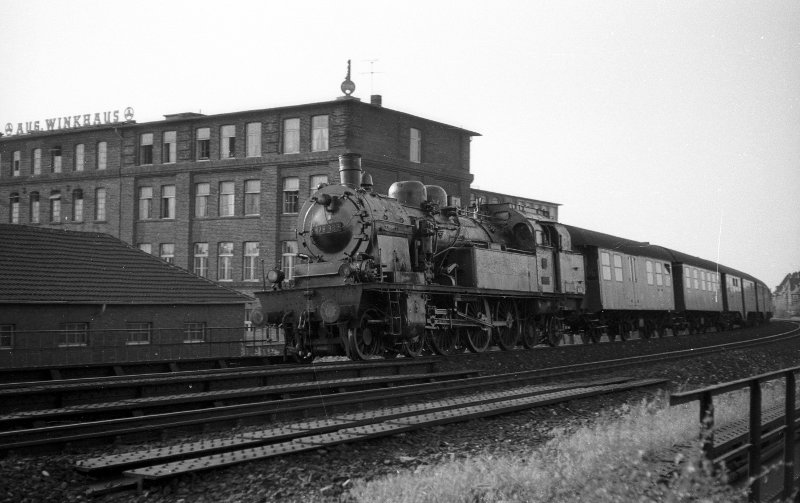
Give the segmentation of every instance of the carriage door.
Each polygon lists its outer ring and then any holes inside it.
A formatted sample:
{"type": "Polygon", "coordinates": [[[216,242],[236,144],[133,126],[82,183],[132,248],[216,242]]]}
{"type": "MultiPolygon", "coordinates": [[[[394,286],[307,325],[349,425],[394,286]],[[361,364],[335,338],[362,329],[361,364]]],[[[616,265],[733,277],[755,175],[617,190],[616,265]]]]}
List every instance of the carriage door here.
{"type": "Polygon", "coordinates": [[[556,264],[555,263],[555,255],[550,230],[551,229],[545,228],[542,230],[536,230],[536,254],[539,271],[539,286],[541,292],[554,293],[554,285],[556,280],[555,273],[556,264]]]}
{"type": "Polygon", "coordinates": [[[629,282],[626,286],[626,296],[628,297],[629,307],[634,309],[639,307],[640,301],[640,293],[638,290],[638,281],[636,257],[634,256],[628,256],[628,278],[629,282]]]}

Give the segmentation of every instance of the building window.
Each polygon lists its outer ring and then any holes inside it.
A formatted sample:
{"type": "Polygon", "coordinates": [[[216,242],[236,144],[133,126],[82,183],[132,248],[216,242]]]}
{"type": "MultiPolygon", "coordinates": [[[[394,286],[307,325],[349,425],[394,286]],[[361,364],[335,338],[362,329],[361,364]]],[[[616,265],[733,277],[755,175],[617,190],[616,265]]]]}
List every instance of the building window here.
{"type": "Polygon", "coordinates": [[[41,175],[41,160],[42,152],[41,148],[37,148],[33,150],[33,166],[32,171],[33,175],[41,175]]]}
{"type": "Polygon", "coordinates": [[[208,201],[210,190],[210,183],[197,183],[195,186],[195,217],[208,217],[208,201]]]}
{"type": "Polygon", "coordinates": [[[38,192],[32,192],[30,195],[30,222],[38,224],[40,221],[40,196],[38,192]]]}
{"type": "Polygon", "coordinates": [[[153,163],[153,133],[147,133],[140,136],[139,157],[139,165],[148,165],[153,163]]]}
{"type": "Polygon", "coordinates": [[[20,176],[21,170],[21,151],[13,151],[12,172],[12,176],[20,176]]]}
{"type": "Polygon", "coordinates": [[[135,345],[150,344],[151,340],[152,324],[148,322],[126,322],[127,337],[126,344],[131,345],[135,345]]]}
{"type": "Polygon", "coordinates": [[[328,151],[328,142],[329,132],[328,121],[329,123],[328,115],[312,116],[312,151],[328,151]]]}
{"type": "Polygon", "coordinates": [[[62,173],[62,151],[60,146],[56,146],[51,149],[51,173],[62,173]]]}
{"type": "Polygon", "coordinates": [[[85,151],[84,144],[77,144],[75,148],[74,171],[84,171],[85,159],[85,151]]]}
{"type": "Polygon", "coordinates": [[[283,241],[282,244],[281,270],[284,272],[286,280],[292,279],[294,275],[294,265],[298,250],[298,245],[297,241],[283,241]]]}
{"type": "Polygon", "coordinates": [[[246,127],[247,139],[246,141],[247,157],[257,157],[261,156],[261,123],[255,122],[257,123],[248,123],[246,127]]]}
{"type": "Polygon", "coordinates": [[[152,187],[140,187],[139,192],[139,219],[144,220],[152,218],[152,205],[153,191],[152,187]]]}
{"type": "Polygon", "coordinates": [[[236,133],[234,125],[225,125],[221,127],[221,133],[220,158],[222,159],[235,157],[235,137],[236,133]]]}
{"type": "Polygon", "coordinates": [[[245,180],[244,215],[260,215],[260,180],[245,180]]]}
{"type": "Polygon", "coordinates": [[[83,193],[81,189],[75,189],[73,192],[72,205],[73,203],[72,212],[72,220],[76,222],[83,222],[83,212],[84,204],[83,193]]]}
{"type": "Polygon", "coordinates": [[[410,128],[410,147],[409,156],[411,162],[420,163],[421,161],[421,135],[420,130],[414,128],[410,128]]]}
{"type": "Polygon", "coordinates": [[[623,277],[622,258],[620,255],[613,255],[614,261],[614,274],[616,282],[623,282],[623,277]]]}
{"type": "Polygon", "coordinates": [[[210,128],[199,128],[196,132],[196,160],[208,160],[210,157],[210,128]]]}
{"type": "Polygon", "coordinates": [[[61,196],[60,191],[55,190],[51,191],[50,200],[50,219],[51,223],[59,223],[61,218],[61,196]]]}
{"type": "Polygon", "coordinates": [[[95,191],[95,214],[94,216],[96,221],[106,221],[106,188],[97,188],[95,191]]]}
{"type": "Polygon", "coordinates": [[[647,284],[649,285],[653,285],[654,283],[653,272],[653,264],[650,260],[646,261],[646,268],[647,284]]]}
{"type": "Polygon", "coordinates": [[[205,340],[206,325],[205,322],[186,322],[185,325],[185,337],[184,342],[189,343],[200,342],[204,342],[205,340]]]}
{"type": "Polygon", "coordinates": [[[161,243],[159,249],[159,255],[161,259],[168,263],[174,263],[174,243],[161,243]]]}
{"type": "Polygon", "coordinates": [[[0,348],[7,349],[13,348],[15,331],[15,325],[11,324],[0,324],[0,348]]]}
{"type": "Polygon", "coordinates": [[[139,250],[149,254],[152,254],[152,245],[149,243],[140,243],[138,246],[139,250]]]}
{"type": "Polygon", "coordinates": [[[176,136],[176,131],[168,131],[163,133],[163,139],[161,155],[161,162],[165,164],[171,163],[175,163],[177,159],[176,136]]]}
{"type": "Polygon", "coordinates": [[[612,278],[611,272],[610,255],[608,252],[601,252],[601,260],[602,276],[603,280],[610,281],[612,278]]]}
{"type": "Polygon", "coordinates": [[[656,262],[655,265],[655,273],[656,285],[659,286],[663,286],[664,283],[663,278],[663,274],[662,263],[656,262]]]}
{"type": "Polygon", "coordinates": [[[300,152],[300,118],[284,119],[283,153],[287,154],[300,152]]]}
{"type": "Polygon", "coordinates": [[[107,142],[99,142],[97,145],[97,170],[105,170],[107,167],[107,142]]]}
{"type": "Polygon", "coordinates": [[[298,213],[299,189],[299,177],[285,177],[283,184],[283,213],[288,214],[298,213]]]}
{"type": "Polygon", "coordinates": [[[328,175],[312,175],[310,179],[310,193],[312,194],[318,190],[322,186],[328,184],[328,175]]]}
{"type": "Polygon", "coordinates": [[[194,243],[194,255],[193,270],[194,274],[203,277],[207,277],[208,273],[208,243],[194,243]]]}
{"type": "Polygon", "coordinates": [[[221,182],[219,189],[219,216],[234,216],[235,201],[234,186],[234,182],[229,181],[227,182],[221,182]]]}
{"type": "Polygon", "coordinates": [[[166,185],[161,187],[161,219],[175,219],[175,185],[166,185]]]}
{"type": "Polygon", "coordinates": [[[246,281],[257,281],[258,279],[257,275],[259,252],[259,242],[244,242],[244,257],[243,280],[246,281]]]}
{"type": "Polygon", "coordinates": [[[223,242],[218,244],[218,281],[231,281],[232,279],[233,242],[223,242]]]}
{"type": "Polygon", "coordinates": [[[18,193],[12,193],[10,196],[10,223],[15,224],[19,224],[19,210],[20,198],[18,193]]]}
{"type": "Polygon", "coordinates": [[[62,324],[59,345],[61,347],[86,346],[88,343],[88,323],[82,322],[71,322],[62,324]]]}

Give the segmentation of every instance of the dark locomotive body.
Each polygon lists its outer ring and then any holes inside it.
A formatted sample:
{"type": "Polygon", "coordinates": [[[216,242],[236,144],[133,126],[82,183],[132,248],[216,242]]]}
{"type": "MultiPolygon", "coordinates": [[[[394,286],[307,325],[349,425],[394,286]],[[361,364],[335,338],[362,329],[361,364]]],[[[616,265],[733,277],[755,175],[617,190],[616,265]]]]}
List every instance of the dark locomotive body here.
{"type": "Polygon", "coordinates": [[[413,181],[394,183],[388,196],[372,192],[368,183],[363,185],[359,155],[347,154],[340,157],[342,183],[320,187],[300,210],[297,233],[304,259],[295,264],[287,281],[278,270],[269,272],[274,289],[258,293],[262,308],[253,321],[282,326],[287,343],[287,352],[302,358],[325,354],[344,354],[357,359],[374,355],[419,354],[426,342],[438,353],[446,354],[466,348],[481,352],[493,343],[509,349],[521,341],[529,347],[537,344],[542,336],[557,337],[562,329],[564,313],[577,311],[584,294],[583,256],[572,251],[568,234],[563,226],[550,220],[530,218],[506,204],[484,205],[470,213],[449,204],[444,189],[413,181]]]}
{"type": "Polygon", "coordinates": [[[564,332],[581,333],[587,341],[598,341],[601,336],[624,339],[634,330],[645,337],[663,334],[665,329],[694,331],[767,321],[771,314],[769,291],[763,283],[741,272],[673,250],[561,224],[519,211],[508,204],[484,204],[466,211],[450,203],[444,189],[414,181],[396,182],[385,196],[372,191],[368,175],[363,175],[358,154],[340,155],[341,184],[321,186],[303,206],[298,217],[297,238],[303,249],[289,271],[272,270],[268,275],[273,289],[257,293],[262,308],[251,315],[253,323],[274,325],[283,329],[287,355],[302,360],[318,355],[346,355],[356,360],[373,356],[418,355],[426,346],[442,355],[469,349],[480,353],[493,344],[508,350],[520,343],[529,348],[543,342],[557,345],[564,332]]]}

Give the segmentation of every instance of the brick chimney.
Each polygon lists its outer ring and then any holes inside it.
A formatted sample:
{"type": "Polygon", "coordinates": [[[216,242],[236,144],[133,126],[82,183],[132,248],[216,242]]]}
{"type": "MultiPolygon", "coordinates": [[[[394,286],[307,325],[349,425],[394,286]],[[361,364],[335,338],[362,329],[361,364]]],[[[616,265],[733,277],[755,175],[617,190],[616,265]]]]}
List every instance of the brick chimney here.
{"type": "Polygon", "coordinates": [[[378,106],[382,106],[382,96],[380,95],[371,95],[370,99],[370,103],[373,105],[378,106]]]}

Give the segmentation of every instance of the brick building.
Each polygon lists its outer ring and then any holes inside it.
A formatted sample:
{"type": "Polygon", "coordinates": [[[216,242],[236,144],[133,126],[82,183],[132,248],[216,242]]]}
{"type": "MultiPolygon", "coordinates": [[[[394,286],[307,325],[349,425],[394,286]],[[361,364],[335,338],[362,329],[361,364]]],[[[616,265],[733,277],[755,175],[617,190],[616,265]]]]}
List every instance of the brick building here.
{"type": "Polygon", "coordinates": [[[163,121],[140,123],[129,120],[114,122],[98,114],[82,116],[64,118],[40,128],[6,126],[6,132],[18,133],[0,137],[0,221],[61,229],[107,233],[178,266],[247,294],[261,289],[262,272],[281,264],[283,254],[297,251],[294,232],[299,206],[318,184],[338,181],[338,155],[349,152],[361,153],[364,170],[373,176],[376,191],[385,192],[394,181],[412,179],[443,186],[448,193],[466,202],[470,188],[470,140],[478,133],[382,107],[380,96],[373,96],[369,104],[348,95],[326,102],[213,115],[190,113],[166,115],[163,121]]]}
{"type": "Polygon", "coordinates": [[[18,225],[0,224],[0,367],[185,358],[213,356],[240,356],[244,351],[247,337],[241,324],[249,297],[162,261],[106,234],[18,225]]]}
{"type": "Polygon", "coordinates": [[[131,113],[110,112],[49,119],[37,124],[6,125],[6,136],[0,136],[0,222],[110,234],[166,261],[249,295],[261,288],[263,271],[279,266],[297,249],[294,232],[298,208],[318,184],[338,181],[338,155],[350,152],[361,153],[363,169],[372,176],[376,191],[385,193],[393,182],[412,179],[441,186],[460,203],[506,201],[534,215],[557,219],[558,204],[470,189],[470,141],[478,133],[383,107],[380,95],[372,97],[369,104],[347,94],[332,101],[213,115],[186,113],[164,115],[164,120],[142,123],[133,122],[131,113]]]}

